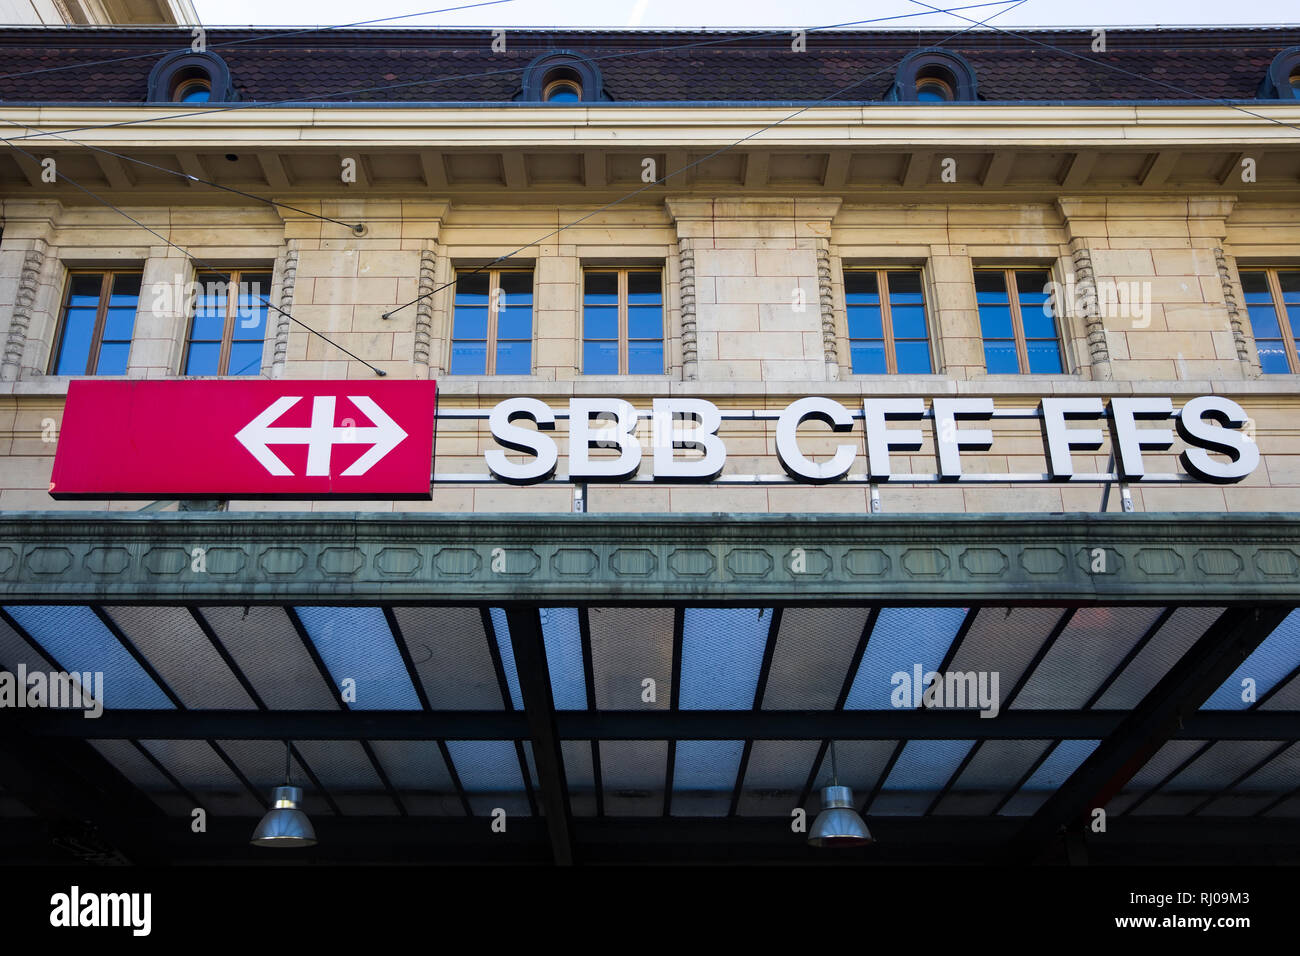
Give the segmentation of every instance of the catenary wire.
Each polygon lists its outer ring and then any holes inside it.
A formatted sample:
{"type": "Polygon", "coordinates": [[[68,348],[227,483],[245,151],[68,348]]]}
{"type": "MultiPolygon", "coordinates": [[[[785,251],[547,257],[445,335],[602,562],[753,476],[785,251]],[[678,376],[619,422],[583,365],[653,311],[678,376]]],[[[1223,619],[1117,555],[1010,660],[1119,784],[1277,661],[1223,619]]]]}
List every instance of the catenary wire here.
{"type": "MultiPolygon", "coordinates": [[[[522,251],[546,241],[556,235],[667,181],[671,177],[678,175],[733,149],[748,141],[841,94],[891,69],[896,68],[897,64],[892,64],[856,80],[817,101],[801,108],[725,146],[719,148],[624,195],[591,211],[579,218],[552,230],[540,237],[464,274],[472,275],[510,258],[522,251]]],[[[382,314],[382,318],[387,319],[406,308],[455,284],[456,278],[382,314]]],[[[1023,4],[1028,0],[1005,0],[1009,5],[991,15],[988,19],[1001,15],[1023,4]]],[[[941,39],[936,45],[945,43],[971,30],[974,26],[968,26],[962,30],[941,39]]]]}
{"type": "MultiPolygon", "coordinates": [[[[8,137],[14,140],[27,140],[70,133],[145,125],[170,120],[212,115],[232,111],[319,102],[324,100],[304,100],[301,96],[277,101],[237,103],[209,109],[167,114],[111,123],[40,132],[24,136],[8,137]]],[[[495,70],[422,79],[380,86],[344,90],[318,95],[324,97],[333,97],[382,92],[414,86],[430,86],[463,80],[519,73],[525,68],[516,66],[495,70]]],[[[716,45],[755,38],[751,35],[742,34],[715,40],[709,40],[600,55],[588,59],[595,62],[716,45]]],[[[858,26],[930,15],[930,12],[915,12],[809,28],[805,33],[826,31],[843,27],[858,26]]],[[[963,10],[1016,3],[1016,0],[986,0],[982,2],[951,9],[963,10]]],[[[950,37],[944,37],[939,43],[947,42],[950,37]]],[[[789,35],[789,31],[781,31],[781,35],[789,35]]],[[[851,89],[855,83],[845,88],[851,89]]]]}
{"type": "MultiPolygon", "coordinates": [[[[207,45],[206,49],[221,48],[268,39],[278,39],[307,34],[365,26],[397,20],[514,2],[514,0],[486,0],[479,2],[445,8],[351,23],[314,27],[290,32],[249,37],[207,45]]],[[[122,62],[160,56],[156,50],[148,53],[49,67],[14,73],[0,74],[0,80],[122,62]]]]}
{"type": "MultiPolygon", "coordinates": [[[[358,224],[346,223],[330,217],[308,211],[253,194],[187,173],[110,150],[106,148],[72,139],[57,132],[48,131],[42,132],[33,127],[13,121],[8,122],[36,135],[28,137],[14,137],[14,139],[30,139],[47,135],[79,147],[110,155],[122,160],[150,168],[191,181],[196,182],[233,193],[256,201],[266,203],[275,207],[288,209],[323,221],[327,221],[354,230],[358,229],[358,224]]],[[[671,47],[643,50],[622,54],[614,54],[610,56],[630,56],[654,52],[661,52],[666,49],[674,50],[692,46],[705,45],[709,43],[733,42],[738,39],[750,39],[761,38],[765,36],[785,35],[788,31],[784,30],[768,34],[761,34],[756,37],[748,34],[716,41],[702,41],[695,43],[678,45],[671,47]]],[[[877,18],[873,21],[860,21],[809,28],[804,32],[813,32],[826,31],[845,26],[853,26],[871,22],[876,22],[907,17],[924,16],[929,13],[914,13],[891,17],[877,18]]],[[[987,2],[952,8],[954,10],[964,10],[995,5],[1000,5],[1012,2],[1012,0],[993,0],[987,2]]],[[[427,80],[413,81],[414,85],[449,81],[453,79],[462,79],[475,74],[443,78],[439,80],[427,80]]],[[[521,68],[513,68],[508,70],[494,71],[492,73],[512,73],[519,72],[521,68]]],[[[220,112],[220,110],[205,111],[202,115],[210,113],[220,112]]],[[[243,106],[258,105],[275,105],[273,104],[242,104],[243,106]]],[[[363,22],[370,23],[382,22],[381,20],[363,22]]],[[[494,0],[494,2],[507,2],[507,0],[494,0]]],[[[359,24],[349,24],[345,26],[355,26],[359,24]]],[[[169,117],[160,117],[154,119],[164,119],[169,117]]],[[[423,15],[421,14],[412,14],[407,16],[423,15]]],[[[492,74],[477,74],[481,76],[492,74]]],[[[153,56],[157,54],[147,54],[153,56]]]]}
{"type": "MultiPolygon", "coordinates": [[[[739,146],[743,143],[885,72],[887,67],[860,78],[823,98],[751,133],[733,143],[712,152],[691,163],[594,210],[574,221],[549,232],[544,236],[492,261],[489,265],[510,257],[522,250],[539,243],[593,216],[664,182],[668,179],[739,146]]],[[[61,173],[56,170],[57,176],[181,252],[199,264],[215,271],[214,267],[134,218],[114,204],[61,173]]],[[[263,297],[259,296],[263,304],[365,365],[381,377],[387,373],[316,331],[263,297]]],[[[941,39],[936,45],[945,43],[1023,4],[1028,0],[999,0],[999,4],[980,4],[1004,6],[983,21],[971,21],[971,25],[941,39]]],[[[453,284],[447,283],[383,315],[386,319],[396,312],[453,284]]],[[[35,162],[36,157],[9,139],[4,139],[9,146],[35,162]]],[[[6,123],[23,128],[21,124],[5,119],[6,123]]]]}
{"type": "MultiPolygon", "coordinates": [[[[219,271],[215,266],[196,256],[180,245],[168,239],[160,233],[136,219],[116,205],[100,196],[64,174],[57,172],[57,167],[54,174],[74,187],[158,238],[169,246],[181,252],[188,258],[211,271],[219,271]]],[[[263,304],[349,356],[365,365],[381,377],[386,376],[386,372],[348,350],[294,317],[287,312],[270,302],[267,297],[256,296],[263,304]]],[[[37,157],[11,141],[8,145],[34,162],[37,157]]]]}
{"type": "MultiPolygon", "coordinates": [[[[1092,57],[1027,36],[999,26],[989,25],[989,29],[1006,34],[1021,40],[1025,40],[1077,59],[1121,73],[1131,77],[1156,84],[1213,105],[1224,106],[1287,128],[1300,131],[1300,126],[1262,114],[1258,113],[1224,99],[1207,96],[1174,84],[1138,73],[1092,57]]],[[[956,13],[954,9],[944,10],[918,0],[908,1],[935,13],[946,13],[966,21],[974,23],[969,18],[956,13]]]]}

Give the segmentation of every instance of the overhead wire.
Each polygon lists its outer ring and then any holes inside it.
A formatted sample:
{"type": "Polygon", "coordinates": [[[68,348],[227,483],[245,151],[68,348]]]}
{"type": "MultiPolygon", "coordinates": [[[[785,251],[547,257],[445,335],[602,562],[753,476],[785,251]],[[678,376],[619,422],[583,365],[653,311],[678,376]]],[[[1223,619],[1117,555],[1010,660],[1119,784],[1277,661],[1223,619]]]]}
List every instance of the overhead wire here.
{"type": "MultiPolygon", "coordinates": [[[[221,48],[268,39],[280,39],[307,34],[365,26],[397,20],[512,2],[516,0],[484,0],[477,2],[433,10],[343,24],[321,26],[292,31],[238,39],[206,45],[206,49],[221,48]]],[[[157,50],[152,52],[86,62],[82,62],[0,75],[0,80],[116,63],[159,56],[157,50]]]]}
{"type": "MultiPolygon", "coordinates": [[[[989,29],[1042,46],[1092,64],[1167,88],[1213,105],[1228,107],[1258,119],[1262,119],[1280,126],[1300,131],[1300,126],[1243,107],[1227,99],[1210,97],[1177,85],[1132,71],[1100,59],[1092,57],[1030,37],[996,25],[990,25],[989,29]]],[[[920,0],[908,0],[913,4],[924,7],[931,12],[948,14],[973,23],[969,18],[959,15],[952,9],[945,10],[931,5],[920,0]]]]}
{"type": "MultiPolygon", "coordinates": [[[[83,126],[60,130],[39,132],[28,136],[10,137],[15,140],[28,140],[71,133],[145,125],[161,122],[249,109],[262,109],[288,105],[324,102],[324,100],[304,100],[301,96],[273,101],[255,101],[236,103],[213,108],[166,114],[104,124],[83,126]]],[[[426,78],[379,86],[343,90],[317,95],[325,98],[383,92],[415,86],[432,86],[466,80],[519,73],[525,67],[513,66],[476,73],[450,74],[442,77],[426,78]]],[[[708,40],[605,54],[588,58],[592,63],[659,53],[670,52],[755,39],[753,35],[740,34],[713,40],[708,40]]],[[[807,28],[804,34],[932,15],[928,12],[915,12],[807,28]]],[[[967,10],[1011,3],[1015,0],[986,0],[982,2],[950,8],[954,10],[967,10]]],[[[790,30],[761,36],[790,36],[790,30]]]]}
{"type": "MultiPolygon", "coordinates": [[[[891,69],[897,69],[897,62],[888,66],[862,77],[819,100],[792,112],[729,144],[719,148],[628,193],[591,211],[575,220],[560,226],[540,237],[463,274],[471,276],[551,238],[654,187],[661,185],[671,178],[713,159],[786,122],[891,69]]],[[[381,315],[388,320],[395,314],[453,285],[458,280],[453,279],[381,315]]],[[[1028,0],[1001,0],[1006,6],[986,19],[999,16],[1022,5],[1028,0]]],[[[947,42],[971,30],[974,26],[969,26],[942,39],[936,45],[947,42]]]]}
{"type": "MultiPolygon", "coordinates": [[[[58,172],[56,163],[54,171],[56,176],[156,237],[167,245],[180,251],[187,257],[210,271],[219,271],[216,267],[133,217],[123,209],[62,173],[58,172]]],[[[369,368],[379,376],[387,376],[386,372],[318,332],[274,304],[268,298],[260,296],[256,297],[266,306],[369,368]]],[[[29,160],[36,162],[36,156],[14,143],[9,141],[7,145],[26,156],[29,160]]],[[[0,117],[0,121],[11,123],[13,122],[0,117]]]]}

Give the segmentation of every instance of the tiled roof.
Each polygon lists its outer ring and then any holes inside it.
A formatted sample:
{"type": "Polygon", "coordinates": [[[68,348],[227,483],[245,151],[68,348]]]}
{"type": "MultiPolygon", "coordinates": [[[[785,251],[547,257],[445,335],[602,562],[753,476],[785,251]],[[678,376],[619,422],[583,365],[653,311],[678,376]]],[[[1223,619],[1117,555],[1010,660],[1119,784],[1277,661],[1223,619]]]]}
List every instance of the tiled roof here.
{"type": "MultiPolygon", "coordinates": [[[[989,101],[1127,101],[1254,98],[1270,63],[1280,51],[1300,44],[1300,28],[1234,29],[1110,31],[1105,55],[1091,53],[1092,31],[1019,31],[1030,40],[1001,33],[966,34],[944,43],[953,31],[815,32],[807,36],[807,52],[791,53],[789,34],[658,31],[509,31],[505,53],[493,53],[488,30],[365,30],[331,31],[211,30],[208,47],[228,63],[238,95],[245,101],[414,102],[503,102],[516,97],[523,67],[545,50],[571,49],[597,61],[607,94],[616,102],[881,100],[889,90],[899,60],[913,50],[939,45],[964,55],[976,71],[980,98],[989,101]],[[1090,60],[1103,61],[1136,75],[1110,70],[1090,60]]],[[[12,28],[0,30],[0,101],[144,103],[150,68],[164,53],[190,48],[189,30],[12,28]]]]}

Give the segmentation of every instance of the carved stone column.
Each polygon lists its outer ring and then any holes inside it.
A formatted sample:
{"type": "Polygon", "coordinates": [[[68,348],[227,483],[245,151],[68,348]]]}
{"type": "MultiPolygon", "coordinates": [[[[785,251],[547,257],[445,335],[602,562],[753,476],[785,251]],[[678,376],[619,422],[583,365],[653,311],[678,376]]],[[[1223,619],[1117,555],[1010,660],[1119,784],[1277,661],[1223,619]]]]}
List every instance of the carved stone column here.
{"type": "Polygon", "coordinates": [[[695,259],[691,239],[683,237],[679,239],[679,276],[682,343],[683,380],[691,381],[698,379],[697,316],[695,281],[695,259]]]}
{"type": "Polygon", "coordinates": [[[14,305],[4,346],[3,362],[0,366],[0,379],[10,382],[19,378],[28,337],[29,329],[48,247],[43,239],[34,239],[31,248],[24,253],[19,273],[14,305]]]}
{"type": "Polygon", "coordinates": [[[414,328],[414,363],[428,377],[431,365],[433,299],[433,291],[436,287],[437,263],[436,243],[430,243],[421,250],[418,283],[418,299],[414,328]]]}
{"type": "Polygon", "coordinates": [[[291,327],[290,315],[292,311],[299,256],[298,241],[290,238],[286,243],[286,249],[282,256],[280,292],[278,306],[283,311],[275,313],[276,319],[273,358],[271,373],[273,378],[283,378],[287,357],[287,349],[291,327]]]}
{"type": "Polygon", "coordinates": [[[1246,328],[1246,324],[1243,320],[1232,269],[1222,247],[1216,246],[1213,250],[1238,358],[1244,368],[1248,378],[1260,378],[1262,371],[1258,356],[1258,351],[1251,332],[1246,328]]]}
{"type": "Polygon", "coordinates": [[[837,343],[836,339],[831,260],[828,239],[818,238],[817,243],[817,272],[823,343],[828,380],[838,380],[839,374],[837,343]]]}
{"type": "Polygon", "coordinates": [[[1075,309],[1085,324],[1089,360],[1093,380],[1105,381],[1113,379],[1108,341],[1099,307],[1095,273],[1089,249],[1083,240],[1076,239],[1071,242],[1071,258],[1075,281],[1074,301],[1058,303],[1058,313],[1068,314],[1075,309]]]}

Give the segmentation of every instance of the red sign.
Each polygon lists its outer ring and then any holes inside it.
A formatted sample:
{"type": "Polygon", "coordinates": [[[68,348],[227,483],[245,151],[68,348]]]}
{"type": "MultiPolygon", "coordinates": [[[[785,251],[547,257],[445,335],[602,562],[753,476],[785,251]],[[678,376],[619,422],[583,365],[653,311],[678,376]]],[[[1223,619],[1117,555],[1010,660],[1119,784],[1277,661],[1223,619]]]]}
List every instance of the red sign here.
{"type": "Polygon", "coordinates": [[[437,383],[429,381],[104,381],[80,380],[70,383],[49,492],[55,499],[280,498],[429,499],[437,383]]]}

